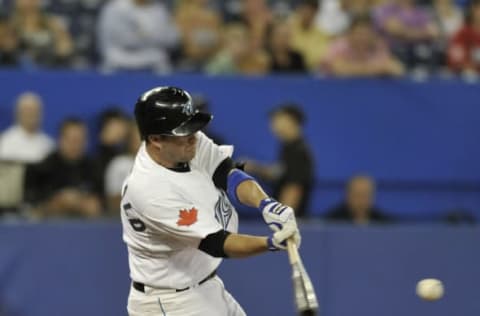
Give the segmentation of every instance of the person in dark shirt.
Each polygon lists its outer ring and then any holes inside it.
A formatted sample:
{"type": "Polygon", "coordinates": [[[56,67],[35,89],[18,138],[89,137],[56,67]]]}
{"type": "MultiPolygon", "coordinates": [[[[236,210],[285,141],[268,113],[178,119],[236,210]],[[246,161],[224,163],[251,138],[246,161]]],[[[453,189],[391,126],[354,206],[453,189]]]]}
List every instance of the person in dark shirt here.
{"type": "Polygon", "coordinates": [[[340,221],[346,221],[361,225],[373,222],[381,223],[389,220],[387,216],[383,214],[383,212],[375,206],[375,182],[371,177],[363,175],[359,175],[351,178],[348,182],[346,192],[345,200],[338,205],[332,208],[328,213],[326,218],[329,220],[340,221]]]}
{"type": "Polygon", "coordinates": [[[246,170],[272,182],[273,192],[273,196],[282,203],[291,206],[296,212],[296,217],[303,217],[307,215],[306,213],[311,193],[314,183],[314,161],[309,146],[303,137],[303,133],[302,129],[305,120],[304,115],[300,107],[295,104],[284,104],[274,109],[270,114],[271,129],[273,133],[279,140],[281,144],[277,163],[269,166],[263,166],[255,162],[248,161],[245,166],[246,170]]]}
{"type": "Polygon", "coordinates": [[[0,66],[5,67],[12,67],[19,66],[20,62],[19,40],[13,28],[5,17],[0,16],[0,66]]]}
{"type": "MultiPolygon", "coordinates": [[[[105,183],[104,177],[106,169],[108,165],[114,157],[123,154],[127,151],[128,138],[130,125],[128,116],[121,110],[112,106],[101,113],[99,119],[99,126],[98,143],[94,157],[97,178],[99,183],[105,183]]],[[[102,185],[100,192],[99,193],[103,198],[105,189],[102,185]]]]}
{"type": "Polygon", "coordinates": [[[270,57],[270,72],[275,73],[302,73],[306,72],[306,68],[303,57],[300,53],[291,48],[291,36],[289,26],[285,20],[276,20],[271,26],[268,46],[268,50],[270,57]]]}
{"type": "Polygon", "coordinates": [[[101,204],[97,193],[100,185],[95,179],[95,169],[91,160],[86,157],[87,131],[85,123],[79,119],[71,118],[66,120],[61,124],[58,145],[58,150],[49,155],[45,160],[37,164],[27,167],[26,176],[26,199],[33,205],[39,216],[71,216],[94,217],[99,216],[101,209],[101,204]]]}

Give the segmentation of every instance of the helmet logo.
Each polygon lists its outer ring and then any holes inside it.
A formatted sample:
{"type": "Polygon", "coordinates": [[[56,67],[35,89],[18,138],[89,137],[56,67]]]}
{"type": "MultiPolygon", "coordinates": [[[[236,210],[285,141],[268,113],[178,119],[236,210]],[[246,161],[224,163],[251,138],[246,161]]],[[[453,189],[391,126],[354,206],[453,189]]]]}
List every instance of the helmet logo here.
{"type": "Polygon", "coordinates": [[[183,105],[182,112],[183,113],[188,116],[191,116],[195,114],[195,111],[193,105],[191,101],[190,101],[183,105]]]}

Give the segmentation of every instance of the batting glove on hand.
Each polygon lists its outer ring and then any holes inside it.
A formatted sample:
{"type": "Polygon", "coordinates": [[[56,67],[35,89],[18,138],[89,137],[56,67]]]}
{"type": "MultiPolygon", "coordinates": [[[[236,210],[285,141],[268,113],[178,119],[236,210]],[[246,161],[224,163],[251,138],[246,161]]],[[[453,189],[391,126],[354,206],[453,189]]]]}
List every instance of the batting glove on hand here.
{"type": "Polygon", "coordinates": [[[292,238],[295,244],[299,247],[301,242],[301,237],[295,222],[287,222],[283,227],[283,228],[275,232],[272,236],[268,238],[268,247],[270,251],[285,250],[287,247],[287,239],[292,238]]]}
{"type": "Polygon", "coordinates": [[[273,231],[277,231],[283,228],[286,223],[293,222],[296,228],[296,223],[294,211],[291,207],[284,205],[273,199],[268,198],[261,201],[259,209],[261,210],[265,222],[273,231]]]}

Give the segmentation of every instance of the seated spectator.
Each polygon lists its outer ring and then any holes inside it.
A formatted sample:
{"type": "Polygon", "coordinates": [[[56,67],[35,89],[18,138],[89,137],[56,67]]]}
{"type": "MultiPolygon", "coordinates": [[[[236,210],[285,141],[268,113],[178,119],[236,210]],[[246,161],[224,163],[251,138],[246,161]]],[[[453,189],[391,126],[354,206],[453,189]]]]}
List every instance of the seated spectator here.
{"type": "Polygon", "coordinates": [[[294,12],[291,16],[289,20],[292,39],[292,48],[297,51],[302,55],[309,70],[315,70],[319,67],[319,62],[325,53],[329,39],[327,35],[316,26],[315,22],[315,18],[318,8],[318,0],[300,0],[294,12]]]}
{"type": "Polygon", "coordinates": [[[268,55],[262,50],[257,50],[251,49],[249,42],[248,31],[243,24],[231,24],[226,27],[223,36],[223,44],[221,49],[211,61],[206,66],[206,72],[215,75],[223,75],[240,74],[253,75],[264,74],[268,72],[269,62],[268,55]]]}
{"type": "Polygon", "coordinates": [[[271,128],[275,136],[279,139],[281,146],[277,163],[269,166],[262,165],[253,161],[248,161],[245,166],[247,171],[273,183],[273,197],[282,203],[290,206],[295,209],[297,217],[305,217],[311,193],[314,183],[314,161],[309,146],[303,136],[303,128],[305,117],[300,107],[295,104],[286,104],[278,107],[272,111],[270,116],[271,124],[271,128]]]}
{"type": "Polygon", "coordinates": [[[222,22],[221,17],[217,11],[211,9],[208,5],[208,0],[181,0],[176,9],[176,21],[182,35],[182,59],[181,68],[185,70],[193,70],[197,71],[202,69],[205,61],[210,59],[219,47],[220,41],[222,22]]]}
{"type": "Polygon", "coordinates": [[[358,0],[354,1],[346,0],[341,0],[343,6],[350,16],[352,18],[356,16],[365,15],[369,15],[374,8],[379,5],[385,2],[387,0],[358,0]]]}
{"type": "Polygon", "coordinates": [[[376,33],[374,29],[369,16],[359,16],[353,20],[348,33],[344,36],[334,41],[329,48],[321,67],[327,73],[337,76],[347,76],[351,77],[360,76],[366,77],[377,76],[398,76],[403,74],[404,70],[402,65],[390,52],[386,44],[376,33]]]}
{"type": "Polygon", "coordinates": [[[74,44],[73,55],[71,59],[71,65],[75,70],[80,69],[84,69],[93,65],[98,64],[98,53],[96,47],[96,34],[98,14],[100,9],[106,1],[104,0],[51,0],[43,2],[47,11],[58,16],[67,23],[70,31],[74,38],[74,44]]]}
{"type": "Polygon", "coordinates": [[[386,38],[394,54],[409,68],[422,68],[426,70],[431,70],[442,63],[441,49],[438,42],[440,34],[437,25],[432,17],[427,10],[415,4],[415,0],[394,0],[388,1],[384,4],[377,7],[374,11],[374,16],[375,22],[378,28],[386,38]]]}
{"type": "Polygon", "coordinates": [[[114,157],[108,164],[105,173],[105,184],[104,184],[107,201],[107,208],[110,214],[118,216],[121,197],[121,193],[122,185],[125,179],[130,173],[133,166],[136,154],[140,146],[141,142],[140,136],[136,125],[133,121],[130,126],[127,153],[114,157]]]}
{"type": "Polygon", "coordinates": [[[316,18],[316,25],[327,34],[330,36],[338,36],[343,34],[350,26],[352,18],[356,16],[370,14],[370,13],[374,6],[378,4],[379,0],[325,0],[321,2],[321,8],[316,18]]]}
{"type": "Polygon", "coordinates": [[[15,0],[15,8],[11,16],[11,22],[17,34],[18,34],[23,55],[27,59],[26,63],[30,63],[41,66],[52,67],[67,66],[73,51],[73,47],[72,40],[68,31],[58,18],[43,12],[41,6],[41,0],[15,0]]]}
{"type": "Polygon", "coordinates": [[[54,148],[54,141],[47,135],[41,131],[42,119],[42,102],[41,97],[33,93],[28,92],[20,95],[17,100],[15,107],[15,124],[9,128],[0,135],[0,159],[20,162],[25,163],[35,163],[44,159],[54,148]]]}
{"type": "Polygon", "coordinates": [[[440,60],[438,64],[446,71],[448,44],[451,38],[461,27],[463,23],[463,10],[452,0],[434,0],[432,8],[432,14],[437,24],[439,30],[438,49],[439,47],[438,56],[440,60]]]}
{"type": "Polygon", "coordinates": [[[435,0],[433,3],[433,10],[434,16],[436,20],[442,37],[447,40],[449,39],[462,27],[464,15],[461,7],[456,4],[454,0],[435,0]]]}
{"type": "Polygon", "coordinates": [[[388,218],[383,214],[381,210],[375,207],[375,184],[373,179],[368,176],[360,175],[350,179],[347,186],[345,200],[330,210],[327,215],[327,220],[346,221],[356,224],[368,224],[372,222],[377,222],[379,223],[388,221],[388,218]]]}
{"type": "Polygon", "coordinates": [[[303,57],[301,54],[291,48],[291,34],[288,23],[283,20],[278,20],[273,23],[271,28],[268,47],[270,56],[270,72],[279,73],[297,73],[306,72],[306,68],[303,57]]]}
{"type": "Polygon", "coordinates": [[[0,67],[14,67],[20,65],[19,50],[19,42],[14,30],[12,26],[8,21],[8,20],[0,17],[0,67]]]}
{"type": "Polygon", "coordinates": [[[462,72],[466,74],[480,74],[480,0],[472,0],[467,9],[465,24],[453,37],[449,46],[448,55],[449,67],[456,72],[462,72]]]}
{"type": "Polygon", "coordinates": [[[167,73],[171,71],[172,65],[168,51],[176,47],[179,41],[179,35],[177,29],[168,9],[163,3],[152,0],[111,0],[104,7],[99,18],[98,43],[103,59],[104,70],[147,70],[162,73],[167,73]]]}
{"type": "Polygon", "coordinates": [[[332,37],[337,36],[343,34],[348,27],[350,23],[350,17],[345,5],[349,1],[337,0],[323,0],[318,11],[315,19],[315,23],[318,28],[324,31],[327,35],[332,37]]]}
{"type": "Polygon", "coordinates": [[[242,23],[244,23],[248,30],[249,34],[250,46],[252,50],[258,50],[263,49],[266,45],[266,37],[268,29],[272,22],[273,18],[272,13],[268,5],[266,0],[243,0],[242,14],[240,18],[242,23]]]}
{"type": "MultiPolygon", "coordinates": [[[[98,143],[94,157],[96,172],[99,178],[98,181],[101,183],[105,183],[104,177],[107,166],[113,158],[124,153],[127,149],[129,129],[129,118],[119,109],[111,108],[104,111],[100,114],[100,121],[99,128],[98,143]]],[[[103,196],[104,191],[98,192],[103,196]]]]}
{"type": "Polygon", "coordinates": [[[96,182],[95,170],[92,161],[86,156],[87,134],[87,128],[84,122],[78,119],[71,118],[66,120],[61,124],[59,135],[58,150],[50,155],[44,160],[38,164],[28,167],[26,173],[26,201],[33,205],[36,215],[41,217],[52,216],[71,216],[94,217],[100,215],[101,205],[98,194],[101,184],[96,182]]]}

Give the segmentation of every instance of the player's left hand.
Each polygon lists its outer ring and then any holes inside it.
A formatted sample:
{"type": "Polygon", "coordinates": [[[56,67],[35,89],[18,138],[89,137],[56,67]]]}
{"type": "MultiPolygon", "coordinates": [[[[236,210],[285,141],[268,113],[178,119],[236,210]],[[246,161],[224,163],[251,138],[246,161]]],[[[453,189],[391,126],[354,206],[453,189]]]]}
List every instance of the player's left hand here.
{"type": "Polygon", "coordinates": [[[301,241],[301,237],[298,228],[295,223],[291,222],[287,222],[282,229],[278,229],[268,240],[269,251],[284,250],[287,248],[287,239],[292,238],[297,248],[300,246],[301,241]]]}
{"type": "Polygon", "coordinates": [[[261,210],[265,222],[273,231],[277,231],[283,228],[286,223],[292,223],[296,226],[296,221],[294,211],[291,207],[284,205],[277,201],[271,198],[268,198],[261,201],[259,209],[261,210]]]}

